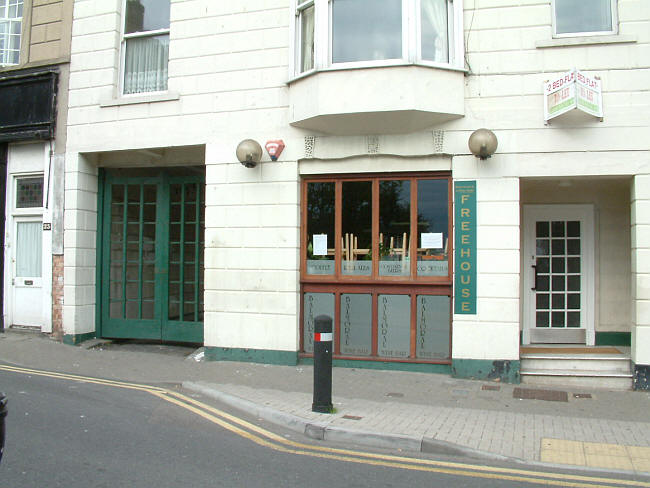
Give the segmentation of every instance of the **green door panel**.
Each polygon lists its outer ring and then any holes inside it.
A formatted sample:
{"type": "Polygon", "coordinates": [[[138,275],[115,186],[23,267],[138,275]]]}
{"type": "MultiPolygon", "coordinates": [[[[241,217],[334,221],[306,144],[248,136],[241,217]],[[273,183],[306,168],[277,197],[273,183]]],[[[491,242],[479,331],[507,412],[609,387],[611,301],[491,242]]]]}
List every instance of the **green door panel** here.
{"type": "Polygon", "coordinates": [[[157,176],[135,177],[120,177],[108,172],[104,178],[101,226],[102,235],[100,292],[101,300],[101,337],[147,339],[183,342],[203,342],[203,287],[204,181],[202,176],[172,177],[161,171],[157,176]]]}

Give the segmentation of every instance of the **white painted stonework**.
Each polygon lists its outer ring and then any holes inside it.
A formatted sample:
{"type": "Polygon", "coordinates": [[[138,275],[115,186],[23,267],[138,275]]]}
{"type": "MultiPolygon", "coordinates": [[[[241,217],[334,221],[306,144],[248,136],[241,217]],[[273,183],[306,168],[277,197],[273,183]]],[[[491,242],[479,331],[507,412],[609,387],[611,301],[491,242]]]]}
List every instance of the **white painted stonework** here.
{"type": "MultiPolygon", "coordinates": [[[[312,100],[302,86],[318,84],[333,76],[345,80],[346,71],[327,68],[300,81],[289,76],[293,53],[293,0],[242,0],[238,2],[171,0],[168,92],[128,97],[119,94],[122,0],[75,0],[66,158],[64,332],[73,335],[94,332],[98,169],[102,166],[154,166],[163,164],[156,150],[176,151],[165,164],[204,164],[206,169],[205,346],[297,352],[300,345],[300,186],[301,176],[450,170],[454,180],[477,180],[478,240],[477,314],[452,316],[452,359],[518,360],[522,322],[522,204],[593,204],[595,214],[594,331],[631,333],[633,361],[650,366],[650,61],[650,4],[643,0],[618,0],[618,32],[626,41],[608,43],[605,35],[598,44],[552,41],[551,2],[525,2],[464,0],[465,75],[463,105],[448,100],[446,111],[455,115],[423,128],[398,130],[390,119],[372,136],[346,119],[341,133],[329,134],[293,127],[290,123],[331,113],[342,108],[325,99],[312,100]],[[543,82],[575,67],[602,80],[604,119],[560,117],[543,124],[543,82]],[[279,160],[273,163],[265,152],[258,167],[246,170],[235,158],[235,147],[246,137],[262,143],[281,138],[287,145],[279,160]],[[466,141],[480,127],[490,128],[498,138],[497,153],[483,162],[470,154],[466,141]]],[[[387,102],[370,85],[351,115],[396,110],[399,92],[387,102]]],[[[423,87],[404,109],[417,109],[418,99],[430,111],[438,110],[444,93],[423,87]]],[[[433,79],[444,68],[416,67],[419,80],[433,79]]],[[[408,75],[409,67],[391,71],[391,78],[408,75]]],[[[446,72],[458,88],[458,71],[446,72]]]]}

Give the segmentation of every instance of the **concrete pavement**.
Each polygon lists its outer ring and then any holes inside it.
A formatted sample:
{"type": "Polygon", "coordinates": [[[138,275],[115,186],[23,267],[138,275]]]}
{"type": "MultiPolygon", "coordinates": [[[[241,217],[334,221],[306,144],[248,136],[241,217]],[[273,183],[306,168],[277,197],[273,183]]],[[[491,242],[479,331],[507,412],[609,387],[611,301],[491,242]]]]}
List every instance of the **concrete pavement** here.
{"type": "Polygon", "coordinates": [[[167,345],[89,341],[78,347],[63,345],[39,333],[9,330],[0,335],[0,362],[26,367],[157,385],[178,384],[197,393],[215,398],[234,407],[314,438],[363,445],[492,459],[512,458],[524,461],[587,467],[609,471],[650,475],[650,392],[591,390],[573,387],[550,388],[456,379],[445,375],[345,368],[333,368],[333,401],[336,411],[333,415],[311,412],[313,371],[309,364],[294,367],[232,362],[204,362],[194,349],[167,345]],[[530,400],[531,390],[556,391],[548,400],[530,400]]]}

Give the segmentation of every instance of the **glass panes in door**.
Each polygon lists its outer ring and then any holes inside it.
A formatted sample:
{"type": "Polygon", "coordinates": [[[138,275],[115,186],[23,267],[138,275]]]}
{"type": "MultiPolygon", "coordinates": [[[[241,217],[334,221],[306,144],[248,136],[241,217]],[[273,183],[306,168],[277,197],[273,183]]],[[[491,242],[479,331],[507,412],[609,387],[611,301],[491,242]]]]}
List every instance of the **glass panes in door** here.
{"type": "Polygon", "coordinates": [[[203,322],[203,293],[204,285],[203,280],[204,216],[204,207],[203,184],[196,182],[186,182],[170,184],[170,219],[169,240],[168,319],[175,321],[203,322]]]}
{"type": "Polygon", "coordinates": [[[581,221],[563,221],[537,221],[535,227],[536,246],[535,287],[535,301],[536,327],[553,328],[579,328],[582,322],[581,311],[582,264],[581,259],[581,221]]]}
{"type": "Polygon", "coordinates": [[[115,184],[111,186],[110,227],[109,302],[109,316],[113,318],[134,319],[153,319],[155,311],[154,303],[155,285],[155,275],[156,206],[157,190],[155,185],[139,184],[115,184]]]}
{"type": "Polygon", "coordinates": [[[42,277],[42,223],[38,221],[36,222],[17,222],[16,252],[16,277],[42,277]]]}

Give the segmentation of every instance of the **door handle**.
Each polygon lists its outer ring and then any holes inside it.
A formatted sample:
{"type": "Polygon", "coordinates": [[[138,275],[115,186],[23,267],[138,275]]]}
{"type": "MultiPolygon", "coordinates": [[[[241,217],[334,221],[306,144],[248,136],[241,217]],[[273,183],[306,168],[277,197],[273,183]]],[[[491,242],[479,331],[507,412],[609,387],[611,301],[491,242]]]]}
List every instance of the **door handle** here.
{"type": "Polygon", "coordinates": [[[537,265],[532,265],[531,267],[533,268],[534,272],[534,286],[530,289],[534,291],[536,291],[537,290],[538,280],[537,265]]]}

